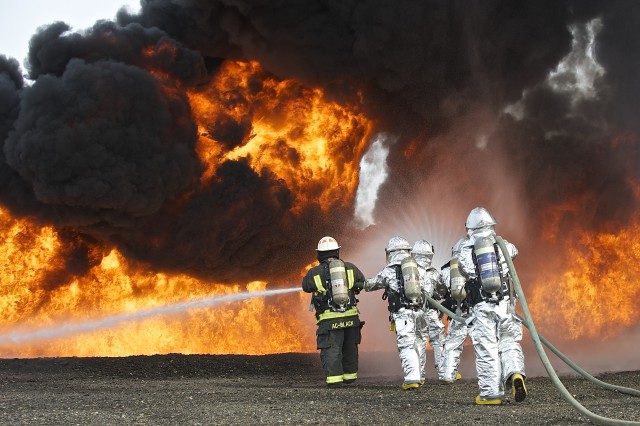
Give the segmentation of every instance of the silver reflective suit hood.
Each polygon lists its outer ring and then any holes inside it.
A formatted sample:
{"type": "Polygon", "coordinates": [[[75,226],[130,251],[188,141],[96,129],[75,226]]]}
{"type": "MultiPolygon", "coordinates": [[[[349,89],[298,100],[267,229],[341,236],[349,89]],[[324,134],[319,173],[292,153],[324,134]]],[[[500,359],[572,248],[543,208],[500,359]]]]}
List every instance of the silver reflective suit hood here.
{"type": "Polygon", "coordinates": [[[397,250],[389,252],[389,264],[392,265],[400,265],[403,259],[408,257],[411,256],[411,255],[408,249],[406,250],[397,250]]]}
{"type": "Polygon", "coordinates": [[[420,266],[426,269],[430,268],[432,263],[433,254],[429,255],[427,255],[417,254],[413,253],[413,256],[418,264],[420,266]]]}

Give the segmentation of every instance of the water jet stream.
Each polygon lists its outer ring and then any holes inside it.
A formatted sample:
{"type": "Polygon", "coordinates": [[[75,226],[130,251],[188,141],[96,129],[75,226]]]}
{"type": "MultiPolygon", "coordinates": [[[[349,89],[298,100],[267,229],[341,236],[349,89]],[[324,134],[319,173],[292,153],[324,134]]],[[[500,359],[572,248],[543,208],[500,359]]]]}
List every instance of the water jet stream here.
{"type": "Polygon", "coordinates": [[[177,303],[170,305],[110,316],[99,320],[76,324],[66,324],[47,327],[39,330],[26,332],[16,331],[0,335],[0,344],[17,344],[30,341],[51,339],[67,335],[91,331],[106,327],[113,326],[126,321],[136,321],[160,315],[167,315],[179,313],[190,309],[210,307],[221,303],[238,301],[258,297],[265,297],[294,292],[303,290],[299,287],[294,288],[278,289],[213,296],[197,300],[177,303]]]}

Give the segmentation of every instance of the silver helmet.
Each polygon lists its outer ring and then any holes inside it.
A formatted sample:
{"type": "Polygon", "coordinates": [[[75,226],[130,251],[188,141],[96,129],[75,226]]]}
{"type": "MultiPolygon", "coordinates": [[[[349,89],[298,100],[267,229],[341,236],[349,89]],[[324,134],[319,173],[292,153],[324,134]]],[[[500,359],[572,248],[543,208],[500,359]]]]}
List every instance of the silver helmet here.
{"type": "Polygon", "coordinates": [[[411,246],[409,242],[405,238],[398,236],[393,236],[389,241],[387,246],[384,250],[388,253],[399,250],[411,250],[411,246]]]}
{"type": "Polygon", "coordinates": [[[467,220],[465,225],[467,229],[476,229],[483,228],[489,226],[495,226],[496,222],[492,215],[483,207],[477,207],[472,209],[468,216],[467,220]]]}
{"type": "Polygon", "coordinates": [[[411,252],[415,255],[433,256],[434,252],[434,246],[426,240],[422,239],[415,242],[411,252]]]}

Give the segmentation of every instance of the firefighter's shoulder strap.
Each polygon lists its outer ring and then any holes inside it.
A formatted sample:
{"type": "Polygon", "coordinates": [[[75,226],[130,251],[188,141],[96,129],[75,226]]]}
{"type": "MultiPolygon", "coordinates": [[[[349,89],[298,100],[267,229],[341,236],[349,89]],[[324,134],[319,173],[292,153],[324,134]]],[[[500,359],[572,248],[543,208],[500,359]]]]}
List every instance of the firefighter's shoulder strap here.
{"type": "Polygon", "coordinates": [[[393,267],[396,273],[396,278],[398,285],[398,291],[395,291],[389,287],[386,287],[385,292],[383,295],[383,300],[388,298],[388,310],[392,313],[397,312],[400,308],[404,306],[403,301],[404,290],[403,287],[404,283],[401,269],[401,266],[396,264],[393,267]]]}
{"type": "MultiPolygon", "coordinates": [[[[399,284],[403,283],[402,278],[401,266],[399,265],[393,265],[396,274],[396,278],[399,284]]],[[[387,300],[390,295],[394,296],[393,295],[394,291],[392,290],[387,286],[384,291],[382,295],[382,300],[387,300]]]]}
{"type": "Polygon", "coordinates": [[[323,312],[330,307],[331,295],[331,283],[328,263],[323,261],[318,266],[322,270],[316,275],[314,275],[314,280],[316,284],[317,291],[311,294],[311,306],[309,307],[309,311],[315,310],[317,315],[323,312]]]}
{"type": "Polygon", "coordinates": [[[399,264],[395,264],[394,267],[396,274],[396,278],[398,282],[398,286],[400,290],[404,285],[404,280],[402,272],[401,265],[399,264]]]}
{"type": "Polygon", "coordinates": [[[325,261],[324,260],[321,264],[323,268],[321,276],[323,277],[326,291],[330,294],[332,289],[331,284],[331,276],[330,272],[329,263],[325,261]]]}

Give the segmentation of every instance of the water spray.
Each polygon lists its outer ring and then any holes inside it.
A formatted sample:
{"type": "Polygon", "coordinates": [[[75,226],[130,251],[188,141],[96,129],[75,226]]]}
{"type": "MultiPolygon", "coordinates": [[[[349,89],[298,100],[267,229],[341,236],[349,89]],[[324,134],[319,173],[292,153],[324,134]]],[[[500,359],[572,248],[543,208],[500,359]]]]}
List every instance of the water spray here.
{"type": "MultiPolygon", "coordinates": [[[[580,413],[595,423],[606,425],[640,425],[640,422],[613,419],[600,416],[588,410],[577,401],[564,386],[552,366],[542,346],[544,344],[572,369],[593,383],[604,388],[633,396],[640,397],[640,390],[608,384],[595,378],[571,361],[546,339],[538,334],[530,314],[527,303],[514,266],[503,239],[496,235],[496,241],[504,254],[512,277],[517,296],[521,303],[524,318],[516,314],[517,317],[529,331],[537,352],[550,378],[563,397],[580,413]]],[[[465,322],[466,318],[454,313],[432,298],[427,295],[427,300],[440,311],[447,314],[449,318],[459,322],[465,322]]]]}
{"type": "Polygon", "coordinates": [[[115,315],[92,321],[76,324],[67,324],[52,326],[34,331],[24,332],[15,331],[7,334],[0,335],[0,344],[17,344],[35,340],[51,339],[67,335],[97,330],[106,327],[114,326],[124,321],[137,321],[160,315],[176,314],[191,309],[204,308],[227,302],[232,302],[259,297],[264,297],[300,291],[300,287],[294,288],[278,289],[250,292],[246,292],[223,295],[218,295],[192,301],[182,302],[160,307],[140,310],[135,312],[115,315]]]}

